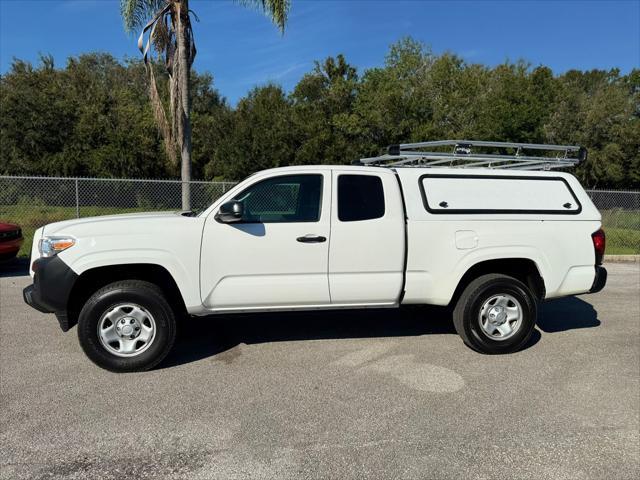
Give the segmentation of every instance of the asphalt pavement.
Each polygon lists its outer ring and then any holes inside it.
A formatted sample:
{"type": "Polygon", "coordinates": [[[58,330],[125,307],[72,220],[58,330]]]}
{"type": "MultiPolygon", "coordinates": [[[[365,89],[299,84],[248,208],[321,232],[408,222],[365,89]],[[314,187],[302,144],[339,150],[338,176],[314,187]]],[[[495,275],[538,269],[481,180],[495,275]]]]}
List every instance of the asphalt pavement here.
{"type": "Polygon", "coordinates": [[[361,478],[456,479],[637,479],[640,471],[640,264],[608,264],[609,283],[602,293],[547,302],[541,309],[537,331],[525,351],[505,356],[484,356],[463,346],[445,310],[430,308],[372,311],[350,311],[213,317],[189,320],[182,323],[176,348],[158,370],[138,374],[113,374],[97,368],[82,354],[75,329],[63,334],[53,316],[41,314],[24,305],[20,291],[30,282],[17,268],[0,276],[0,479],[98,478],[241,479],[338,479],[361,478]]]}

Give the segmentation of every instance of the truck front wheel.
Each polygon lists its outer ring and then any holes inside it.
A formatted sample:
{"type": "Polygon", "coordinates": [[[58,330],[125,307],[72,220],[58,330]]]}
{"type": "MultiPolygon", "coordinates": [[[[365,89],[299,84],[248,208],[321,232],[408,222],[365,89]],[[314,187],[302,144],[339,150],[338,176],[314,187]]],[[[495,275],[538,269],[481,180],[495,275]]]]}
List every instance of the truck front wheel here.
{"type": "Polygon", "coordinates": [[[528,341],[535,327],[537,310],[535,298],[526,285],[512,277],[500,274],[486,274],[474,280],[465,288],[454,309],[453,317],[455,329],[466,344],[476,351],[489,354],[511,353],[522,349],[528,341]]]}
{"type": "Polygon", "coordinates": [[[80,343],[87,356],[98,366],[114,372],[127,372],[147,370],[154,367],[164,359],[172,347],[175,339],[175,317],[172,309],[165,299],[160,288],[151,283],[137,280],[126,280],[112,283],[95,292],[83,306],[78,319],[78,334],[80,343]]]}

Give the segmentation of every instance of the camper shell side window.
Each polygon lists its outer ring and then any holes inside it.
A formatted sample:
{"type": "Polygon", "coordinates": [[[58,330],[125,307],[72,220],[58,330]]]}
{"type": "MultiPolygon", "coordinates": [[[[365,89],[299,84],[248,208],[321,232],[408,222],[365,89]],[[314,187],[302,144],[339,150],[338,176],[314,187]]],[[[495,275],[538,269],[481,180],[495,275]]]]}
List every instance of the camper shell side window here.
{"type": "Polygon", "coordinates": [[[582,206],[569,184],[563,177],[488,175],[466,174],[458,175],[450,174],[423,174],[418,180],[424,207],[430,214],[542,214],[575,215],[581,212],[582,206]]]}

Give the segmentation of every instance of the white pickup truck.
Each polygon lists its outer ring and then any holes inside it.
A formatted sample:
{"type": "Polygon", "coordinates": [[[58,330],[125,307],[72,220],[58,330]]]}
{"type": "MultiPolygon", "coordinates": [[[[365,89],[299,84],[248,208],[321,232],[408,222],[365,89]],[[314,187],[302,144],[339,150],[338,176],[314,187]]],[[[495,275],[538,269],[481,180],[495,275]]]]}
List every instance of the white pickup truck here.
{"type": "Polygon", "coordinates": [[[490,143],[516,149],[515,155],[471,153],[481,142],[452,141],[393,146],[390,154],[352,166],[306,166],[277,168],[256,173],[233,188],[198,215],[179,213],[144,213],[77,219],[50,224],[36,230],[32,251],[32,284],[24,290],[25,301],[39,311],[55,313],[64,332],[77,323],[80,343],[90,360],[111,371],[137,371],[154,367],[168,354],[174,342],[176,323],[182,316],[255,311],[397,307],[410,304],[451,305],[455,328],[466,344],[482,353],[507,353],[523,348],[535,327],[537,302],[547,299],[602,290],[607,271],[601,266],[605,245],[600,215],[576,179],[570,174],[530,169],[562,167],[577,147],[565,147],[565,158],[523,156],[524,148],[542,148],[534,145],[490,143]],[[431,144],[455,145],[452,153],[415,151],[431,144]]]}

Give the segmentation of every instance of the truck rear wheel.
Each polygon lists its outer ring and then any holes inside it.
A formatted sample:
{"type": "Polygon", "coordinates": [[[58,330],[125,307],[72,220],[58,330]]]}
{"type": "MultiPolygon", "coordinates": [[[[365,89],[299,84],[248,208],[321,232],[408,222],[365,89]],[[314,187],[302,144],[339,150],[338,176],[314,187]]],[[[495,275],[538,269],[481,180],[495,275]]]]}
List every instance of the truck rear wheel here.
{"type": "Polygon", "coordinates": [[[535,327],[537,310],[535,298],[526,285],[512,277],[500,274],[488,274],[475,279],[465,288],[454,309],[453,317],[455,329],[466,344],[476,351],[489,354],[511,353],[522,349],[528,341],[535,327]]]}
{"type": "Polygon", "coordinates": [[[143,371],[154,367],[166,357],[174,343],[176,329],[174,312],[157,286],[148,282],[136,280],[126,280],[109,284],[96,292],[87,300],[80,313],[78,321],[78,334],[80,343],[87,356],[98,366],[114,372],[124,372],[143,371]]]}

